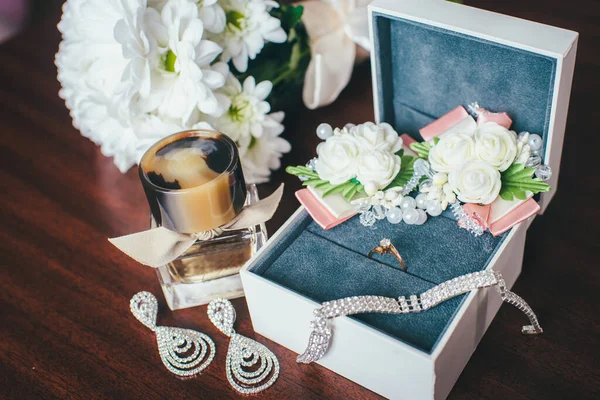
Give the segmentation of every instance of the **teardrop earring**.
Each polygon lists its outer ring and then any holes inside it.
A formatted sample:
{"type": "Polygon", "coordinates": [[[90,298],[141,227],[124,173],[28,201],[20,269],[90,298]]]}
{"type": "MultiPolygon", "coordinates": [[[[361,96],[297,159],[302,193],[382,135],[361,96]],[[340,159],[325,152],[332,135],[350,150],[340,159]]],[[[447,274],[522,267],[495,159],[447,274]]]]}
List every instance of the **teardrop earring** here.
{"type": "Polygon", "coordinates": [[[174,374],[183,377],[191,377],[203,371],[213,360],[215,353],[215,346],[213,341],[205,334],[191,330],[173,327],[156,326],[158,307],[157,299],[150,292],[139,292],[133,296],[130,302],[131,312],[140,322],[150,329],[155,332],[160,356],[163,363],[168,370],[174,374]]]}
{"type": "Polygon", "coordinates": [[[208,315],[212,323],[226,335],[231,338],[226,358],[226,372],[227,378],[233,388],[243,394],[250,394],[259,392],[268,388],[275,382],[279,374],[279,362],[275,355],[263,345],[251,339],[236,333],[233,327],[236,315],[233,305],[227,300],[219,298],[210,302],[208,306],[208,315]]]}

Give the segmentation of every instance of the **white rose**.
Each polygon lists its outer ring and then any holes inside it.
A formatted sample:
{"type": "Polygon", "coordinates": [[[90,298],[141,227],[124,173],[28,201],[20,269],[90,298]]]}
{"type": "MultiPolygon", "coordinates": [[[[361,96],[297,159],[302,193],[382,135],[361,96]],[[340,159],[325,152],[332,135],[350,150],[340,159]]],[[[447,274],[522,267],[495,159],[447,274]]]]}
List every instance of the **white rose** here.
{"type": "Polygon", "coordinates": [[[350,133],[356,139],[361,151],[367,151],[377,150],[388,151],[392,153],[398,152],[403,147],[403,142],[396,131],[389,124],[385,123],[377,125],[371,122],[369,122],[350,128],[350,133]]]}
{"type": "Polygon", "coordinates": [[[317,151],[318,157],[315,163],[315,170],[322,179],[328,181],[332,184],[336,185],[344,183],[356,176],[356,160],[359,154],[359,149],[355,139],[350,135],[346,134],[329,137],[325,142],[320,143],[317,147],[317,151]]]}
{"type": "Polygon", "coordinates": [[[383,189],[389,185],[400,171],[401,165],[401,161],[400,157],[390,152],[378,150],[369,152],[365,152],[360,155],[356,161],[357,169],[357,179],[364,185],[370,182],[374,184],[378,190],[383,189]]]}
{"type": "Polygon", "coordinates": [[[501,172],[506,170],[514,162],[517,155],[517,136],[515,132],[511,131],[500,125],[494,122],[488,122],[477,129],[475,133],[475,143],[476,155],[479,160],[487,162],[501,172]]]}
{"type": "Polygon", "coordinates": [[[428,158],[432,168],[436,171],[441,172],[450,172],[460,167],[462,164],[475,158],[475,142],[472,136],[465,133],[453,132],[442,136],[438,143],[431,148],[428,158]]]}
{"type": "Polygon", "coordinates": [[[450,187],[456,194],[459,200],[466,203],[490,204],[498,197],[501,187],[501,177],[500,173],[496,168],[485,162],[477,160],[467,162],[458,169],[449,173],[448,179],[448,183],[450,187]]]}

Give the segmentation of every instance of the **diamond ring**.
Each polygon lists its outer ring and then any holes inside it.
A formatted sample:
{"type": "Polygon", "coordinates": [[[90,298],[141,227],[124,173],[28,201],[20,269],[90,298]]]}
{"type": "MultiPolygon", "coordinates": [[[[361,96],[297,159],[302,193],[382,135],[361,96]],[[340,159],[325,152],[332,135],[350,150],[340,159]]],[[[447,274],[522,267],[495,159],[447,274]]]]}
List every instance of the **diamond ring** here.
{"type": "Polygon", "coordinates": [[[380,245],[370,250],[368,254],[369,259],[373,253],[381,254],[382,255],[387,254],[391,254],[397,259],[401,266],[401,268],[404,272],[408,271],[405,263],[398,251],[388,238],[380,240],[380,245]]]}

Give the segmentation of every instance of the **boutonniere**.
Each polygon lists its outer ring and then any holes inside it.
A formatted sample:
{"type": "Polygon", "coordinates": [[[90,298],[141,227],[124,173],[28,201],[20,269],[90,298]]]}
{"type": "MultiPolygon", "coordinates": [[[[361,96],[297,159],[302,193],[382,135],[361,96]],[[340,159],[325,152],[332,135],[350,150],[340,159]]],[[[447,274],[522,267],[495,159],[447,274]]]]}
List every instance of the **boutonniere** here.
{"type": "MultiPolygon", "coordinates": [[[[341,129],[332,129],[328,124],[321,124],[317,130],[318,137],[325,140],[317,146],[317,156],[305,166],[287,167],[287,172],[300,178],[304,185],[316,189],[322,199],[339,194],[361,214],[361,221],[368,226],[373,225],[377,219],[383,219],[387,216],[391,223],[399,223],[403,218],[403,214],[394,211],[400,210],[404,198],[403,189],[414,175],[414,163],[418,157],[405,154],[403,140],[388,123],[376,124],[369,122],[361,125],[348,125],[341,129]]],[[[414,218],[408,217],[409,223],[426,222],[415,209],[414,218]]]]}
{"type": "Polygon", "coordinates": [[[432,128],[424,127],[430,140],[415,142],[406,135],[401,136],[388,124],[367,123],[335,129],[324,123],[317,128],[317,135],[324,141],[317,146],[317,156],[305,166],[288,167],[287,172],[298,177],[309,187],[321,202],[328,203],[327,197],[338,195],[359,214],[361,223],[370,227],[378,220],[387,219],[391,223],[423,224],[430,217],[440,216],[449,206],[461,226],[478,236],[488,229],[495,235],[505,231],[523,219],[525,209],[527,215],[537,208],[529,204],[518,213],[514,211],[538,193],[550,191],[550,187],[546,182],[551,176],[551,169],[541,162],[542,139],[539,135],[523,132],[519,134],[509,129],[511,121],[506,114],[494,114],[479,109],[477,122],[461,107],[434,122],[446,128],[431,135],[432,128]],[[448,120],[450,114],[461,116],[455,123],[437,123],[444,119],[448,120]]]}

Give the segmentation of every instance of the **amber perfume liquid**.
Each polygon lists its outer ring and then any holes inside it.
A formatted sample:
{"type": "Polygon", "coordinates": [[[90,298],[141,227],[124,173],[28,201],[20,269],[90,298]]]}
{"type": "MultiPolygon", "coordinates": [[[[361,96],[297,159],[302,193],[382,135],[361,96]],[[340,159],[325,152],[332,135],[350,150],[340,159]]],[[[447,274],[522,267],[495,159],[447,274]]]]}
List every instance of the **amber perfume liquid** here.
{"type": "MultiPolygon", "coordinates": [[[[207,241],[198,241],[185,253],[174,261],[157,269],[157,274],[167,302],[170,308],[174,310],[206,304],[216,298],[233,298],[242,297],[244,293],[239,272],[243,265],[267,242],[267,233],[263,223],[250,228],[228,232],[207,241]]],[[[247,203],[257,202],[259,198],[255,185],[247,185],[247,203]]],[[[152,226],[157,225],[152,218],[152,226]]]]}
{"type": "Polygon", "coordinates": [[[185,283],[204,282],[237,274],[246,261],[250,259],[256,251],[256,238],[255,229],[249,228],[225,233],[208,241],[198,241],[181,257],[167,265],[169,272],[174,279],[185,283]]]}

